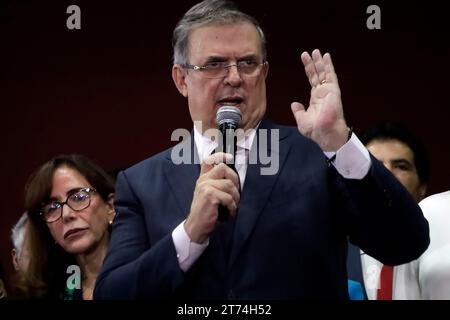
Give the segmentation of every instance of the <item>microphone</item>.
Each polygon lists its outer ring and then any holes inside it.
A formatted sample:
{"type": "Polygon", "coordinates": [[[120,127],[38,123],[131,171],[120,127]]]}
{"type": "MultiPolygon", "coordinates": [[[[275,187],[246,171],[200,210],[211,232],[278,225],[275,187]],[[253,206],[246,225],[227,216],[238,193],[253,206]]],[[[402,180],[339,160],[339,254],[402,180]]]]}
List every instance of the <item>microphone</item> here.
{"type": "MultiPolygon", "coordinates": [[[[235,162],[235,157],[237,146],[237,141],[236,137],[234,133],[238,126],[241,119],[241,113],[238,108],[233,106],[226,105],[221,107],[217,110],[216,117],[216,121],[217,125],[222,137],[222,141],[218,141],[219,144],[218,151],[220,151],[231,154],[233,157],[233,162],[235,162]]],[[[224,205],[219,205],[219,209],[218,220],[222,222],[227,220],[229,216],[228,210],[224,205]]],[[[233,163],[232,164],[226,164],[231,168],[237,173],[237,171],[233,163]]]]}

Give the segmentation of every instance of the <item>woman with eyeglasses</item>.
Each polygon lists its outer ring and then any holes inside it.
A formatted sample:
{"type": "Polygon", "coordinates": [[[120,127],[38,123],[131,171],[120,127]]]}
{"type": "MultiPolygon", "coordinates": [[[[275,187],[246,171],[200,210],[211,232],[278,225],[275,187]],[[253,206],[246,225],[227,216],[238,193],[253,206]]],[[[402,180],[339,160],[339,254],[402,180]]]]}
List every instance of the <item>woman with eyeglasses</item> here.
{"type": "Polygon", "coordinates": [[[87,158],[81,155],[72,154],[58,156],[47,162],[31,175],[25,189],[25,206],[30,218],[30,225],[28,238],[30,251],[29,267],[23,276],[23,298],[74,299],[91,300],[96,278],[102,265],[109,244],[111,224],[115,215],[114,204],[114,181],[109,175],[87,158]]]}

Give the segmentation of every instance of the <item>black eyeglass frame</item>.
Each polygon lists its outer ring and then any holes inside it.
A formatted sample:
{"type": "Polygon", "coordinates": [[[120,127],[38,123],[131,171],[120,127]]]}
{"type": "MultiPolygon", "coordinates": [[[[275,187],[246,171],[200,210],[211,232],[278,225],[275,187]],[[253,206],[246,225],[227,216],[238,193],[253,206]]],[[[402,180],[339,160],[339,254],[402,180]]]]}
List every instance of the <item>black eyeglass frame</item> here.
{"type": "Polygon", "coordinates": [[[63,207],[65,204],[71,209],[76,212],[82,211],[83,210],[89,207],[91,203],[91,198],[90,194],[93,192],[97,192],[96,188],[90,187],[84,187],[86,188],[81,188],[73,190],[67,197],[65,201],[64,202],[52,201],[43,205],[39,213],[40,217],[47,223],[51,223],[55,222],[61,218],[63,213],[63,207]],[[82,208],[78,209],[74,209],[68,202],[70,198],[76,194],[80,193],[81,192],[86,192],[88,195],[88,202],[86,206],[82,208]],[[55,219],[46,219],[46,214],[44,211],[44,207],[48,205],[49,204],[58,204],[58,208],[55,209],[61,209],[60,212],[59,216],[55,219]]]}

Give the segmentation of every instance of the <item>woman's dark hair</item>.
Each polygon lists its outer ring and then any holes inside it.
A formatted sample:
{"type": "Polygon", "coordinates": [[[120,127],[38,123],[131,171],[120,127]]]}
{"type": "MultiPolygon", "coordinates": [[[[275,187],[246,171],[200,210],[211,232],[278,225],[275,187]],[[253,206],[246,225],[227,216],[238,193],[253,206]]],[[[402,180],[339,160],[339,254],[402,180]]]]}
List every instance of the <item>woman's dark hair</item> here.
{"type": "Polygon", "coordinates": [[[53,176],[57,168],[67,167],[77,171],[94,187],[105,202],[109,199],[110,194],[114,193],[114,181],[105,171],[83,155],[77,154],[56,156],[41,166],[29,177],[25,189],[25,207],[30,219],[27,238],[30,254],[29,266],[22,274],[16,287],[19,296],[26,298],[63,298],[67,277],[66,270],[68,266],[76,264],[74,256],[64,251],[60,246],[56,244],[45,222],[40,215],[41,207],[49,201],[51,195],[53,176]]]}

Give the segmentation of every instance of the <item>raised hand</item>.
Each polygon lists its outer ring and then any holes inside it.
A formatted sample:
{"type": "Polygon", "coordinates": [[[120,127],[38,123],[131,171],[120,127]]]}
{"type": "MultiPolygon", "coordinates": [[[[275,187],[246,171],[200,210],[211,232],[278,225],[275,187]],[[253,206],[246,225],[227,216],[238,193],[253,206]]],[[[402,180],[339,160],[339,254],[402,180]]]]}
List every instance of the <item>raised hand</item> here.
{"type": "Polygon", "coordinates": [[[305,71],[311,86],[311,95],[309,107],[305,110],[305,108],[300,102],[293,102],[291,106],[299,131],[305,136],[313,140],[320,146],[323,151],[336,151],[346,143],[349,129],[346,124],[344,117],[340,90],[336,73],[335,73],[330,54],[321,55],[320,51],[317,49],[312,52],[312,57],[306,52],[302,52],[301,59],[305,67],[305,71]]]}

